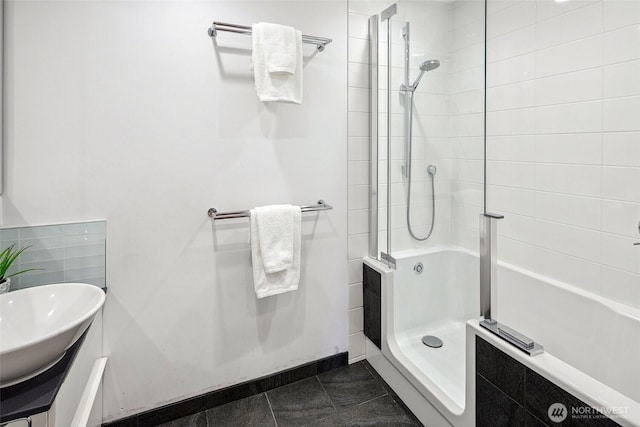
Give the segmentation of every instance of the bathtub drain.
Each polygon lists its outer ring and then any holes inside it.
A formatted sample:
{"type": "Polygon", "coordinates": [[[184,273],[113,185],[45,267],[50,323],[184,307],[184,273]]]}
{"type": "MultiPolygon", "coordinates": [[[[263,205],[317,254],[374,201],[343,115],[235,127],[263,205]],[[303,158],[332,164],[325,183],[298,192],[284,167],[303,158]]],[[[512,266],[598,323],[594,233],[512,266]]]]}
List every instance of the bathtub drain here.
{"type": "Polygon", "coordinates": [[[433,348],[439,348],[443,346],[443,341],[439,338],[435,336],[429,335],[425,335],[427,336],[422,337],[422,343],[427,346],[433,348]]]}

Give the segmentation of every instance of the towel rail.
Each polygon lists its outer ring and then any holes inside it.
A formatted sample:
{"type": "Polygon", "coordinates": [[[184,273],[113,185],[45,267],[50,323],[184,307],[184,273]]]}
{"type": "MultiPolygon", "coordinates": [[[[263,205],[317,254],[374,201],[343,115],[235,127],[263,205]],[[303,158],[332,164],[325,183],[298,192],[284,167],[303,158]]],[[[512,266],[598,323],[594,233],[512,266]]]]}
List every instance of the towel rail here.
{"type": "MultiPolygon", "coordinates": [[[[208,216],[214,220],[225,219],[238,218],[249,217],[251,211],[247,210],[219,213],[215,208],[210,208],[208,211],[208,216]]],[[[333,206],[329,205],[323,200],[319,200],[316,205],[305,206],[301,206],[301,212],[313,212],[318,211],[329,210],[333,209],[333,206]]]]}
{"type": "MultiPolygon", "coordinates": [[[[251,35],[253,29],[249,26],[240,25],[214,21],[208,31],[209,37],[216,37],[218,31],[231,32],[240,34],[251,35]]],[[[333,41],[332,39],[314,36],[306,35],[302,34],[302,43],[315,44],[317,47],[318,51],[323,51],[326,45],[327,45],[333,41]]]]}

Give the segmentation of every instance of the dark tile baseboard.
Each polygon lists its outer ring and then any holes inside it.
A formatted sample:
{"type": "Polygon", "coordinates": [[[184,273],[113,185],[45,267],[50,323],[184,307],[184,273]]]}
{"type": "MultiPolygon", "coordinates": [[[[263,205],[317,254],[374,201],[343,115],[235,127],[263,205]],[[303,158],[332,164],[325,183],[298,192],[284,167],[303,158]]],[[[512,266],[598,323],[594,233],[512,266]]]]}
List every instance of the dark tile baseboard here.
{"type": "Polygon", "coordinates": [[[247,382],[235,385],[187,399],[138,414],[103,424],[103,427],[140,427],[153,426],[210,409],[222,405],[311,377],[348,365],[348,352],[338,354],[247,382]]]}

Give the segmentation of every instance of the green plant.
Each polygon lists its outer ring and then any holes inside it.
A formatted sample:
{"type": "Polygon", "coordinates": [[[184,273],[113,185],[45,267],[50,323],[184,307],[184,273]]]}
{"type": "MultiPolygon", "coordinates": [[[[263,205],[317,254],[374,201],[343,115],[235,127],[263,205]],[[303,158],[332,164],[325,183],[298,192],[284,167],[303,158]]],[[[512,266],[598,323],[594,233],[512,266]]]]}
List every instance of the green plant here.
{"type": "Polygon", "coordinates": [[[14,250],[15,245],[12,245],[0,252],[0,283],[4,282],[11,277],[31,271],[40,270],[35,268],[22,270],[11,274],[7,276],[7,271],[16,260],[29,246],[22,248],[23,249],[14,250]]]}

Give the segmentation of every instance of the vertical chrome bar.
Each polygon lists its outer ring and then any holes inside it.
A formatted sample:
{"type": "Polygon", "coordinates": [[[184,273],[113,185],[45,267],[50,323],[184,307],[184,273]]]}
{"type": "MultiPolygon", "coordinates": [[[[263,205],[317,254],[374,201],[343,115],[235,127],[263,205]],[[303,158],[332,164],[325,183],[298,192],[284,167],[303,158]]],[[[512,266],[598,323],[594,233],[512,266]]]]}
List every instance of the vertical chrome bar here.
{"type": "Polygon", "coordinates": [[[495,301],[497,289],[497,220],[504,217],[501,215],[487,213],[480,214],[480,314],[487,320],[493,319],[492,315],[496,317],[496,306],[495,301]]]}
{"type": "Polygon", "coordinates": [[[390,17],[387,21],[388,28],[387,31],[387,246],[387,254],[391,256],[391,231],[392,227],[391,214],[391,183],[392,179],[391,168],[392,160],[391,145],[391,127],[392,107],[391,103],[392,79],[392,29],[391,20],[390,17]]]}
{"type": "Polygon", "coordinates": [[[381,13],[381,19],[387,22],[387,229],[386,256],[380,256],[386,260],[388,267],[395,268],[395,263],[392,262],[391,251],[391,163],[391,87],[392,83],[391,74],[392,63],[391,54],[391,38],[392,32],[391,17],[397,13],[397,5],[393,4],[381,13]]]}
{"type": "Polygon", "coordinates": [[[404,48],[405,67],[405,71],[404,82],[406,87],[409,87],[410,81],[410,22],[408,20],[403,28],[404,48]]]}
{"type": "Polygon", "coordinates": [[[369,183],[370,187],[369,208],[369,256],[379,260],[378,239],[378,168],[379,164],[378,157],[378,51],[378,39],[379,35],[378,31],[379,23],[378,15],[374,15],[369,18],[369,101],[370,112],[369,114],[370,136],[370,170],[369,183]]]}
{"type": "Polygon", "coordinates": [[[410,176],[411,171],[409,169],[409,159],[411,154],[409,150],[410,143],[409,139],[411,118],[409,114],[411,107],[409,103],[411,100],[411,95],[409,91],[410,79],[410,23],[405,21],[405,25],[403,28],[404,50],[404,64],[405,68],[404,73],[404,84],[401,90],[404,90],[405,112],[404,116],[405,148],[405,163],[402,172],[403,176],[408,179],[410,176]]]}

